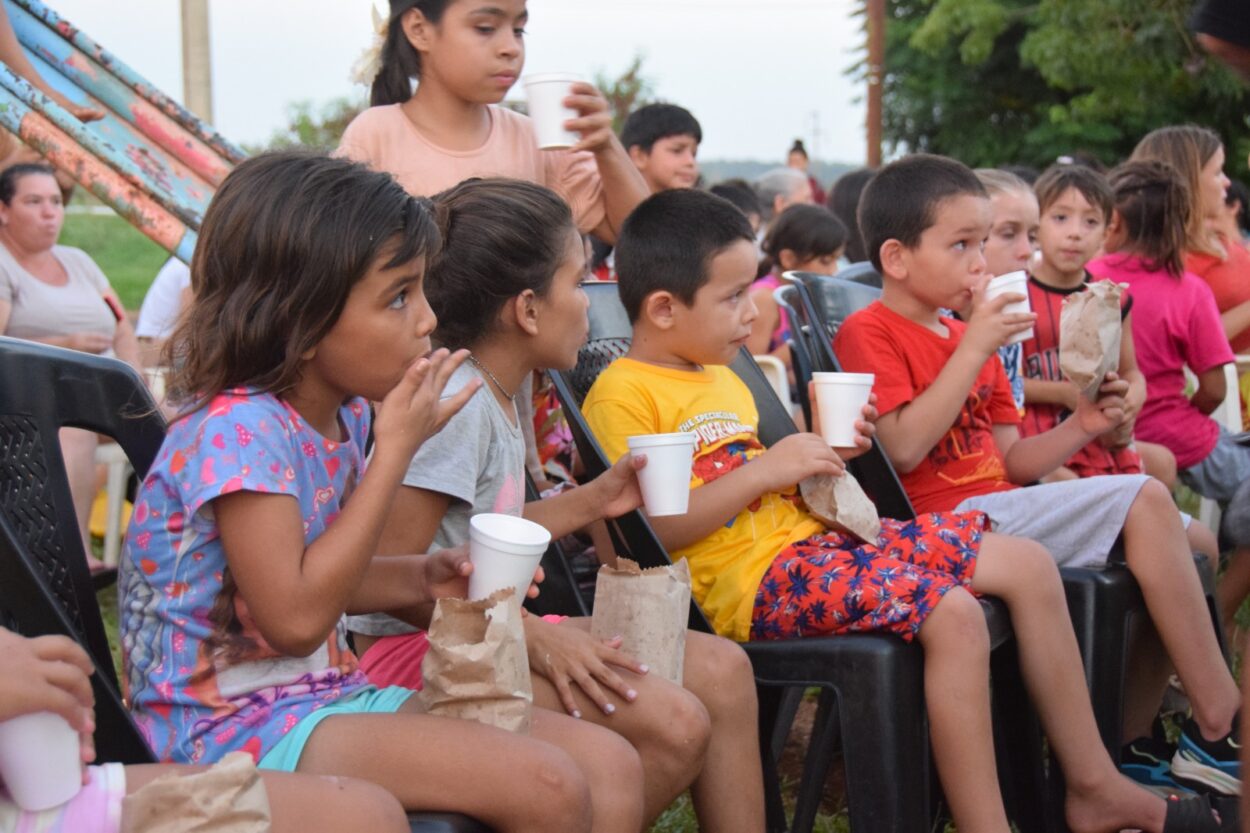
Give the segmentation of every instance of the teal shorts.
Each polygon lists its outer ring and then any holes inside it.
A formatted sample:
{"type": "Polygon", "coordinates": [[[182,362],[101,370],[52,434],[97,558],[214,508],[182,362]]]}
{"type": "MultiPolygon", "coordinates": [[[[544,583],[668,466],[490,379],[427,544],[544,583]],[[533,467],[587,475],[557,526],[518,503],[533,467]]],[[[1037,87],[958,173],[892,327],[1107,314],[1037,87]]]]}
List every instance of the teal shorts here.
{"type": "Polygon", "coordinates": [[[259,769],[289,772],[295,772],[305,746],[314,729],[326,718],[338,715],[365,714],[394,714],[414,694],[412,690],[395,686],[379,689],[373,686],[366,686],[343,700],[325,706],[311,713],[299,721],[257,764],[259,769]]]}

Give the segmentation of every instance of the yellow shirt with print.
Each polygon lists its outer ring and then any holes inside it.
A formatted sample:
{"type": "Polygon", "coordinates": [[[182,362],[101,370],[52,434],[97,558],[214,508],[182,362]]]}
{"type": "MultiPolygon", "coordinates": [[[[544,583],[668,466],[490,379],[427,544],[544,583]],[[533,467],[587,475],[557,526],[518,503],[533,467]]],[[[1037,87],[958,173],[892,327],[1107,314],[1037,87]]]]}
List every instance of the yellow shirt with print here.
{"type": "MultiPolygon", "coordinates": [[[[645,434],[691,432],[697,435],[691,484],[693,490],[748,463],[765,451],[758,438],[758,412],[748,387],[726,366],[710,366],[698,371],[676,370],[623,358],[612,363],[600,376],[584,400],[583,411],[596,439],[613,462],[628,452],[627,437],[645,434]]],[[[717,633],[741,642],[749,638],[756,592],[767,568],[787,545],[825,531],[823,525],[807,513],[793,488],[786,493],[768,493],[742,509],[728,523],[704,539],[671,555],[688,560],[694,593],[717,633]]]]}

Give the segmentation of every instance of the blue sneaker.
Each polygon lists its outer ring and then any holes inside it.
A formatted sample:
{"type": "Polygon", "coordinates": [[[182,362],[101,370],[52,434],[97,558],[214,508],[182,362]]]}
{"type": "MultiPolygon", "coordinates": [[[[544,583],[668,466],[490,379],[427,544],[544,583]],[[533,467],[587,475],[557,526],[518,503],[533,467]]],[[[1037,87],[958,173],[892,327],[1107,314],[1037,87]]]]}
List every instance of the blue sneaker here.
{"type": "Polygon", "coordinates": [[[1178,748],[1172,760],[1172,773],[1177,782],[1192,789],[1227,795],[1239,795],[1241,790],[1240,771],[1239,717],[1235,719],[1231,731],[1225,736],[1215,741],[1205,740],[1192,716],[1185,719],[1178,748]]]}
{"type": "Polygon", "coordinates": [[[1145,787],[1164,795],[1171,794],[1187,794],[1191,791],[1179,784],[1172,776],[1171,763],[1176,748],[1164,740],[1153,737],[1140,737],[1122,747],[1120,770],[1122,774],[1145,787]]]}

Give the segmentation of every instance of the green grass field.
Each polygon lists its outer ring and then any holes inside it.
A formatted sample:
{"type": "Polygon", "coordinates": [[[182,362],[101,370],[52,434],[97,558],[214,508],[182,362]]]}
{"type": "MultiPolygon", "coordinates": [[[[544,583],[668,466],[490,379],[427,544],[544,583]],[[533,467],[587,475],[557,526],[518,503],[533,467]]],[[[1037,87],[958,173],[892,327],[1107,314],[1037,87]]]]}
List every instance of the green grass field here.
{"type": "Polygon", "coordinates": [[[127,310],[137,311],[149,286],[168,255],[161,247],[151,241],[119,215],[67,214],[59,242],[64,245],[81,248],[93,258],[108,278],[127,310]]]}

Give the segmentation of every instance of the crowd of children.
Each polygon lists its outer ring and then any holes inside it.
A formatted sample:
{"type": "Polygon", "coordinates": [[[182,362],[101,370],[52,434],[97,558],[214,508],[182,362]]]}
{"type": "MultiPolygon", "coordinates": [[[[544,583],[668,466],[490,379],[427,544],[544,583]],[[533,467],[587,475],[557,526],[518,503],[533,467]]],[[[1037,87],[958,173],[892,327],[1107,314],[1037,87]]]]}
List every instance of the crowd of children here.
{"type": "MultiPolygon", "coordinates": [[[[686,789],[705,830],[761,831],[765,808],[753,673],[739,642],[879,631],[920,643],[933,759],[960,833],[1010,829],[999,788],[990,715],[989,638],[979,595],[1001,597],[1010,612],[1024,682],[1064,778],[1066,826],[1075,832],[1228,830],[1209,798],[1240,793],[1240,695],[1219,643],[1250,587],[1250,522],[1233,526],[1213,624],[1192,555],[1220,555],[1216,536],[1173,503],[1172,481],[1250,514],[1250,446],[1208,417],[1226,394],[1224,369],[1250,340],[1250,256],[1240,239],[1246,201],[1229,197],[1221,139],[1201,127],[1162,128],[1144,138],[1129,161],[1107,175],[1082,164],[1056,164],[1033,181],[923,153],[841,177],[825,195],[797,141],[785,167],[701,190],[697,155],[703,128],[686,108],[656,103],[631,113],[617,138],[605,98],[589,83],[570,87],[572,148],[539,151],[530,119],[499,105],[524,67],[525,0],[391,0],[370,106],[350,124],[335,155],[283,151],[242,162],[223,182],[206,213],[176,328],[162,327],[176,416],[137,497],[120,568],[120,622],[129,707],[159,760],[203,767],[242,751],[263,771],[276,829],[332,829],[367,803],[373,829],[404,829],[400,809],[463,812],[500,831],[640,831],[686,789]],[[675,432],[697,435],[688,512],[649,520],[670,555],[689,562],[693,594],[718,635],[688,633],[682,684],[665,682],[577,617],[525,617],[535,714],[528,735],[424,713],[418,697],[433,602],[467,591],[469,517],[483,511],[528,517],[559,538],[642,507],[629,436],[675,432]],[[868,260],[883,280],[880,300],[844,321],[832,346],[846,369],[876,376],[854,448],[835,448],[802,430],[764,448],[754,397],[728,366],[744,347],[788,361],[789,322],[772,295],[787,270],[834,275],[842,264],[868,260]],[[1121,560],[1137,580],[1150,618],[1133,647],[1118,765],[1100,742],[1058,570],[1121,560]],[[573,368],[587,335],[586,278],[614,278],[634,332],[627,353],[598,375],[582,410],[613,466],[597,478],[527,503],[524,482],[553,453],[569,479],[579,470],[566,438],[533,437],[535,423],[555,425],[541,373],[573,368]],[[836,476],[878,441],[919,514],[885,520],[875,542],[832,530],[807,510],[796,485],[812,475],[836,476]],[[1126,283],[1119,365],[1088,399],[1059,370],[1062,301],[1098,279],[1126,283]],[[1168,676],[1175,671],[1191,704],[1174,748],[1153,732],[1168,676]],[[986,297],[990,277],[1027,270],[1031,314],[1004,311],[1019,296],[986,297]],[[340,789],[318,797],[313,776],[334,778],[340,789]]],[[[2,630],[0,719],[43,697],[90,732],[89,664],[73,644],[23,640],[2,630]]],[[[91,769],[86,799],[102,808],[98,830],[120,822],[120,798],[154,773],[91,769]]],[[[606,562],[611,539],[591,534],[606,562]]]]}

